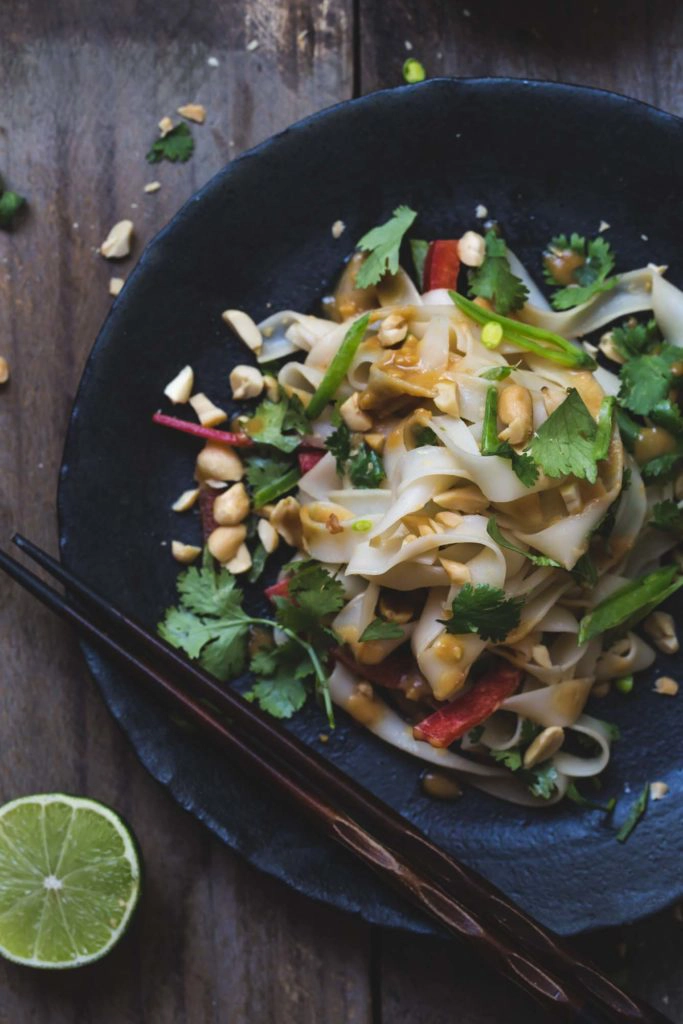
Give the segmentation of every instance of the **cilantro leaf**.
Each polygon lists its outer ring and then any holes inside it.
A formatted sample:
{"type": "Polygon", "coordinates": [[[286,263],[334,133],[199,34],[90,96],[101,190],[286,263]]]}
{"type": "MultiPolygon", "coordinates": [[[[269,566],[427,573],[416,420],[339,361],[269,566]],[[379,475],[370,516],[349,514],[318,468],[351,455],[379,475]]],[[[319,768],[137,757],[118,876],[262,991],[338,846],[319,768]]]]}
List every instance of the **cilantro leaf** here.
{"type": "Polygon", "coordinates": [[[417,447],[429,445],[436,446],[440,444],[439,440],[435,432],[431,428],[418,423],[413,429],[413,438],[417,447]]]}
{"type": "Polygon", "coordinates": [[[660,529],[678,533],[683,533],[683,511],[675,501],[669,499],[655,504],[652,511],[652,524],[660,529]]]}
{"type": "Polygon", "coordinates": [[[495,366],[481,372],[478,376],[484,379],[492,381],[500,381],[505,379],[511,375],[513,367],[507,366],[495,366]]]}
{"type": "Polygon", "coordinates": [[[497,312],[504,315],[511,311],[522,308],[528,297],[528,290],[522,281],[510,269],[505,242],[493,230],[489,230],[485,237],[486,252],[484,260],[480,267],[469,273],[469,295],[484,298],[492,302],[497,312]]]}
{"type": "Polygon", "coordinates": [[[235,578],[225,569],[215,572],[212,567],[205,566],[200,569],[193,567],[181,574],[177,583],[180,600],[180,607],[168,609],[164,619],[158,628],[159,634],[170,644],[183,650],[192,658],[199,659],[202,666],[223,681],[241,672],[245,664],[247,633],[251,620],[242,609],[242,593],[235,585],[235,578]]]}
{"type": "Polygon", "coordinates": [[[429,247],[429,243],[424,240],[411,239],[409,243],[415,271],[418,287],[420,291],[424,291],[424,268],[429,247]]]}
{"type": "Polygon", "coordinates": [[[641,468],[641,475],[645,483],[662,482],[666,481],[677,469],[680,462],[683,457],[683,452],[677,451],[654,458],[645,463],[641,468]]]}
{"type": "Polygon", "coordinates": [[[577,390],[570,389],[567,397],[539,428],[531,443],[531,452],[534,458],[548,476],[555,478],[572,475],[593,483],[597,480],[597,462],[605,458],[609,444],[614,399],[610,397],[603,399],[597,425],[577,390]]]}
{"type": "Polygon", "coordinates": [[[186,162],[191,157],[194,150],[194,142],[190,128],[186,123],[182,122],[173,128],[162,138],[156,139],[146,156],[148,163],[155,164],[165,160],[172,162],[186,162]]]}
{"type": "Polygon", "coordinates": [[[624,322],[621,327],[612,328],[611,334],[614,345],[618,352],[626,359],[645,354],[658,347],[662,342],[662,338],[656,323],[654,319],[650,319],[647,323],[643,324],[631,319],[624,322]]]}
{"type": "Polygon", "coordinates": [[[385,473],[381,458],[364,440],[355,455],[349,460],[349,477],[354,487],[363,488],[377,488],[385,478],[385,473]]]}
{"type": "Polygon", "coordinates": [[[555,291],[551,297],[552,306],[557,310],[565,310],[582,304],[597,294],[610,290],[616,285],[618,277],[608,277],[614,267],[615,260],[609,244],[604,237],[600,236],[587,242],[584,237],[574,233],[569,240],[564,235],[558,236],[551,241],[545,261],[545,277],[552,283],[558,283],[552,271],[552,258],[560,256],[565,252],[569,251],[581,257],[583,261],[572,271],[573,283],[555,291]]]}
{"type": "Polygon", "coordinates": [[[620,376],[619,404],[632,412],[642,415],[648,415],[660,400],[665,399],[672,383],[673,378],[670,360],[665,354],[639,356],[630,359],[622,368],[620,376]]]}
{"type": "Polygon", "coordinates": [[[310,427],[306,418],[301,418],[300,411],[301,401],[295,396],[291,398],[283,397],[278,403],[265,399],[258,405],[253,416],[245,425],[245,430],[253,440],[275,447],[286,453],[294,451],[300,442],[300,438],[310,427]],[[295,433],[286,433],[286,431],[295,431],[295,433]]]}
{"type": "Polygon", "coordinates": [[[630,809],[629,814],[616,835],[617,840],[622,843],[628,839],[646,811],[648,806],[650,789],[649,783],[646,783],[642,791],[630,809]]]}
{"type": "Polygon", "coordinates": [[[496,749],[498,750],[491,749],[489,752],[493,759],[501,763],[507,768],[512,771],[518,771],[522,766],[523,761],[522,757],[522,753],[519,748],[514,748],[504,749],[506,750],[496,749]]]}
{"type": "Polygon", "coordinates": [[[338,612],[343,607],[345,600],[343,584],[315,561],[302,559],[290,563],[287,567],[290,596],[295,598],[297,607],[308,611],[315,616],[318,623],[324,616],[338,612]]]}
{"type": "Polygon", "coordinates": [[[270,457],[248,454],[246,458],[246,468],[245,475],[250,486],[255,490],[264,487],[293,468],[295,464],[290,460],[278,454],[270,457]]]}
{"type": "Polygon", "coordinates": [[[262,543],[259,542],[252,553],[252,566],[248,573],[248,580],[252,583],[257,581],[261,576],[265,568],[268,554],[262,543]]]}
{"type": "Polygon", "coordinates": [[[396,639],[403,637],[404,633],[403,629],[396,623],[385,621],[381,619],[375,619],[366,627],[359,638],[359,642],[366,642],[375,640],[396,639]]]}
{"type": "Polygon", "coordinates": [[[355,284],[359,288],[367,288],[378,283],[386,273],[396,274],[399,267],[399,250],[404,235],[414,222],[417,213],[405,205],[401,205],[394,210],[391,219],[367,232],[358,242],[357,248],[370,254],[358,271],[355,284]]]}
{"type": "Polygon", "coordinates": [[[572,576],[583,586],[592,587],[596,585],[598,578],[597,566],[587,551],[578,560],[571,571],[572,576]]]}
{"type": "Polygon", "coordinates": [[[351,433],[347,425],[342,422],[332,434],[327,438],[326,445],[327,450],[333,454],[336,461],[337,473],[342,477],[346,470],[346,466],[351,454],[351,433]]]}
{"type": "Polygon", "coordinates": [[[26,202],[25,198],[13,191],[7,190],[0,195],[0,228],[7,229],[11,227],[14,218],[20,209],[24,206],[26,202]]]}
{"type": "Polygon", "coordinates": [[[498,643],[504,641],[508,634],[519,625],[523,603],[521,598],[507,598],[502,589],[483,584],[472,585],[468,583],[464,585],[453,600],[451,610],[453,615],[447,620],[440,620],[445,626],[446,632],[456,634],[477,633],[481,639],[498,643]]]}
{"type": "Polygon", "coordinates": [[[527,453],[519,454],[512,449],[510,455],[513,471],[524,486],[529,487],[533,486],[538,478],[539,470],[533,457],[527,453]]]}
{"type": "Polygon", "coordinates": [[[529,551],[522,548],[511,542],[505,537],[492,516],[488,521],[487,528],[488,533],[499,546],[523,555],[534,565],[539,566],[548,567],[563,568],[562,564],[553,559],[543,555],[536,555],[529,551]]]}
{"type": "Polygon", "coordinates": [[[536,796],[545,799],[550,799],[554,794],[558,777],[558,773],[552,762],[548,761],[531,769],[524,769],[520,774],[523,778],[531,793],[536,796]]]}
{"type": "Polygon", "coordinates": [[[249,691],[244,694],[245,698],[250,701],[256,701],[263,711],[278,719],[288,719],[303,706],[307,698],[307,689],[302,681],[286,675],[278,675],[265,679],[258,679],[249,691]]]}

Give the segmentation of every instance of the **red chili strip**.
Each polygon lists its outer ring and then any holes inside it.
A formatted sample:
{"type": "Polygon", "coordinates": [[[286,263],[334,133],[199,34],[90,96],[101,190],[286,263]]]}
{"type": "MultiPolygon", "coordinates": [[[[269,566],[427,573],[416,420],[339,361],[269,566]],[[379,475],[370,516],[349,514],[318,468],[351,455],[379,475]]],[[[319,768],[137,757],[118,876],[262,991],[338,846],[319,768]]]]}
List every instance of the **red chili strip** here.
{"type": "Polygon", "coordinates": [[[297,457],[300,471],[302,475],[308,472],[316,466],[325,455],[324,451],[313,449],[302,449],[297,452],[297,457]]]}
{"type": "Polygon", "coordinates": [[[505,665],[501,665],[480,678],[468,693],[442,707],[414,727],[413,732],[416,739],[425,741],[438,748],[447,747],[470,730],[483,723],[500,707],[502,703],[516,691],[522,679],[522,671],[505,665]]]}
{"type": "Polygon", "coordinates": [[[206,427],[157,412],[152,417],[154,423],[207,440],[226,444],[236,447],[248,447],[254,444],[253,440],[246,434],[228,432],[206,427]]]}
{"type": "Polygon", "coordinates": [[[214,504],[217,497],[220,492],[207,486],[201,486],[198,500],[203,537],[205,542],[213,531],[217,528],[217,524],[214,518],[213,511],[214,504]]]}
{"type": "Polygon", "coordinates": [[[437,240],[430,243],[425,261],[423,278],[425,291],[436,289],[456,289],[458,276],[460,268],[460,259],[458,251],[458,240],[437,240]]]}
{"type": "Polygon", "coordinates": [[[274,584],[264,590],[265,595],[271,601],[276,597],[289,597],[289,580],[286,578],[274,584]]]}

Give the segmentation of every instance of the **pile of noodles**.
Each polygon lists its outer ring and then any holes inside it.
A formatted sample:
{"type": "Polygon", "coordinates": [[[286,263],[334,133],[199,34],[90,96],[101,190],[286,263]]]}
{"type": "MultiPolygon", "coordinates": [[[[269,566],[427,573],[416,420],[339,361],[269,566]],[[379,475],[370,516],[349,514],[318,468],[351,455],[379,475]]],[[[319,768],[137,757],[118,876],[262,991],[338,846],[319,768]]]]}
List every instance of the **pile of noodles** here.
{"type": "MultiPolygon", "coordinates": [[[[606,650],[601,636],[580,647],[577,643],[578,624],[585,612],[628,581],[653,569],[675,542],[667,534],[647,527],[651,505],[672,495],[672,484],[644,487],[637,463],[624,449],[616,425],[607,458],[600,463],[596,483],[540,476],[530,489],[521,484],[507,459],[479,453],[485,400],[491,381],[478,375],[496,365],[517,367],[497,388],[516,382],[531,392],[535,431],[574,387],[595,417],[604,394],[617,394],[618,378],[603,368],[591,372],[566,369],[505,343],[493,352],[480,342],[481,328],[456,308],[445,290],[420,295],[403,270],[377,291],[378,306],[339,393],[342,397],[371,389],[383,399],[384,466],[387,475],[380,489],[355,488],[339,476],[331,453],[301,478],[299,488],[304,552],[342,580],[348,600],[332,626],[358,656],[360,634],[378,615],[377,602],[382,586],[404,592],[427,587],[427,598],[418,617],[403,627],[401,638],[372,642],[372,661],[377,662],[408,640],[417,664],[437,699],[444,702],[467,691],[469,670],[485,651],[492,651],[524,671],[523,684],[486,723],[476,746],[465,736],[458,754],[416,740],[408,723],[376,691],[373,714],[357,710],[358,677],[339,663],[330,677],[331,696],[382,739],[426,762],[455,770],[479,788],[524,805],[561,800],[571,780],[598,775],[610,757],[610,739],[605,724],[583,712],[593,685],[641,670],[653,663],[654,651],[633,631],[606,650]],[[472,584],[487,584],[524,599],[520,624],[502,643],[493,644],[471,634],[457,637],[464,651],[457,663],[444,662],[434,645],[445,629],[442,621],[460,587],[451,583],[438,557],[466,564],[472,584]],[[551,801],[540,800],[500,765],[467,756],[468,749],[502,751],[518,745],[523,720],[590,737],[585,756],[575,754],[577,735],[551,758],[558,778],[551,801]],[[591,534],[619,495],[626,466],[632,479],[620,500],[609,545],[600,563],[597,587],[584,589],[563,569],[535,566],[521,554],[500,547],[486,531],[490,515],[514,544],[547,555],[570,571],[587,549],[591,534]],[[424,385],[386,375],[379,364],[387,354],[375,337],[382,318],[397,309],[407,319],[410,332],[417,340],[424,385]],[[470,509],[456,525],[414,535],[410,517],[434,517],[433,496],[466,487],[470,509]],[[435,404],[438,382],[454,383],[457,403],[446,413],[435,404]],[[429,426],[442,444],[415,446],[414,422],[429,426]],[[343,529],[331,533],[325,525],[333,513],[343,529]],[[412,398],[408,415],[400,409],[407,392],[412,398]]],[[[683,295],[652,266],[622,275],[616,287],[567,312],[553,312],[512,253],[511,268],[525,280],[531,295],[519,318],[573,340],[634,313],[652,311],[668,343],[683,344],[683,295]]],[[[265,340],[261,361],[305,353],[303,361],[288,361],[278,373],[281,386],[305,399],[317,389],[349,326],[286,310],[261,324],[265,340]]],[[[319,443],[332,433],[331,408],[314,426],[319,443]]]]}

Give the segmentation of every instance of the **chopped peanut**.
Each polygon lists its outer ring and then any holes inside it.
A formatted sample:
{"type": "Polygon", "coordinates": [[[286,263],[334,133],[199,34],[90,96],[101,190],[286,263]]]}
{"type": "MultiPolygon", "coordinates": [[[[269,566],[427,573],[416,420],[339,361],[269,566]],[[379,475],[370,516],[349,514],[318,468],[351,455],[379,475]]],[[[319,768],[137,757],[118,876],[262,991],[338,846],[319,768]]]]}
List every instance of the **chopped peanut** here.
{"type": "Polygon", "coordinates": [[[222,481],[240,481],[244,474],[244,466],[234,450],[223,444],[208,441],[197,457],[196,464],[196,470],[197,478],[205,482],[222,481]]]}
{"type": "Polygon", "coordinates": [[[228,419],[227,413],[218,407],[203,393],[197,393],[189,398],[190,404],[194,410],[202,426],[212,427],[224,422],[228,419]]]}
{"type": "Polygon", "coordinates": [[[441,507],[453,511],[457,511],[469,514],[476,514],[485,510],[490,502],[476,486],[469,485],[442,492],[434,497],[434,502],[441,507]]]}
{"type": "Polygon", "coordinates": [[[157,125],[159,129],[161,138],[163,138],[171,132],[174,128],[174,124],[171,118],[167,116],[163,116],[157,125]]]}
{"type": "Polygon", "coordinates": [[[552,757],[562,746],[565,737],[564,730],[558,726],[552,726],[543,730],[533,741],[527,749],[524,755],[523,762],[525,768],[530,768],[552,757]]]}
{"type": "Polygon", "coordinates": [[[213,516],[216,523],[220,526],[233,526],[239,524],[247,517],[250,507],[249,497],[243,484],[239,482],[233,485],[216,498],[213,507],[213,516]]]}
{"type": "Polygon", "coordinates": [[[441,511],[434,516],[437,523],[448,528],[457,528],[462,521],[462,516],[457,513],[448,511],[441,511]]]}
{"type": "Polygon", "coordinates": [[[390,347],[401,342],[406,338],[408,331],[408,326],[405,317],[397,313],[390,313],[382,322],[377,335],[379,341],[382,347],[390,347]]]}
{"type": "Polygon", "coordinates": [[[206,119],[206,111],[203,105],[194,103],[190,103],[177,108],[177,113],[184,118],[199,124],[203,124],[206,119]]]}
{"type": "Polygon", "coordinates": [[[174,559],[180,563],[185,564],[189,564],[195,561],[201,552],[201,548],[193,545],[189,545],[173,539],[171,546],[171,552],[174,559]]]}
{"type": "Polygon", "coordinates": [[[674,696],[678,693],[679,685],[675,680],[670,677],[660,677],[655,681],[654,688],[657,693],[663,695],[674,696]]]}
{"type": "Polygon", "coordinates": [[[175,404],[182,404],[187,403],[191,396],[194,385],[194,373],[192,368],[188,365],[182,369],[164,389],[164,394],[175,404]]]}
{"type": "Polygon", "coordinates": [[[331,230],[332,235],[336,240],[341,236],[345,229],[346,225],[342,220],[336,220],[333,224],[331,230]]]}
{"type": "Polygon", "coordinates": [[[598,348],[610,360],[619,364],[624,364],[626,360],[616,347],[614,340],[613,333],[609,330],[600,337],[598,348]]]}
{"type": "Polygon", "coordinates": [[[234,559],[246,538],[246,527],[242,525],[234,526],[219,526],[209,535],[207,543],[210,553],[222,564],[226,564],[234,559]]]}
{"type": "Polygon", "coordinates": [[[665,653],[672,654],[679,651],[679,643],[673,618],[671,614],[662,611],[656,610],[647,617],[643,624],[644,631],[653,641],[659,650],[665,653]]]}
{"type": "Polygon", "coordinates": [[[8,381],[10,376],[10,372],[9,365],[7,361],[4,357],[0,357],[0,384],[4,384],[8,381]]]}
{"type": "Polygon", "coordinates": [[[343,421],[350,430],[355,431],[364,432],[369,430],[373,427],[373,422],[370,416],[369,416],[359,408],[359,397],[356,391],[341,405],[339,411],[343,421]]]}
{"type": "Polygon", "coordinates": [[[130,254],[132,236],[134,228],[133,221],[124,219],[113,226],[100,248],[101,255],[108,259],[116,259],[125,257],[130,254]]]}
{"type": "Polygon", "coordinates": [[[144,185],[143,191],[148,194],[152,194],[158,191],[161,187],[161,183],[155,180],[144,185]]]}
{"type": "Polygon", "coordinates": [[[109,294],[114,297],[118,296],[122,289],[125,283],[125,279],[118,277],[111,277],[109,283],[109,294]]]}
{"type": "Polygon", "coordinates": [[[252,565],[252,557],[246,544],[242,543],[239,548],[236,554],[230,561],[226,563],[226,568],[235,575],[248,571],[252,565]]]}
{"type": "Polygon", "coordinates": [[[652,800],[656,801],[664,798],[670,790],[667,784],[663,782],[658,781],[650,784],[650,796],[652,800]]]}
{"type": "Polygon", "coordinates": [[[477,232],[471,231],[467,231],[461,238],[458,243],[458,254],[461,261],[465,266],[472,267],[480,267],[484,261],[486,251],[484,238],[477,232]]]}
{"type": "Polygon", "coordinates": [[[260,519],[258,524],[257,531],[260,540],[266,552],[269,554],[276,550],[279,543],[279,537],[277,532],[268,520],[264,519],[260,519]]]}
{"type": "Polygon", "coordinates": [[[455,418],[459,418],[459,406],[455,382],[441,381],[436,385],[436,394],[434,398],[434,403],[439,410],[455,418]]]}
{"type": "Polygon", "coordinates": [[[378,433],[367,433],[363,439],[367,445],[380,455],[383,451],[386,440],[385,435],[378,433]]]}
{"type": "Polygon", "coordinates": [[[223,321],[233,329],[241,339],[253,352],[257,353],[261,350],[263,343],[263,339],[260,330],[248,314],[242,311],[233,309],[231,310],[226,310],[221,314],[223,321]]]}
{"type": "Polygon", "coordinates": [[[234,367],[229,376],[230,383],[234,399],[238,400],[254,398],[260,395],[264,388],[264,377],[256,367],[244,364],[241,364],[234,367]]]}
{"type": "Polygon", "coordinates": [[[176,512],[183,512],[187,511],[193,507],[199,495],[199,488],[185,490],[171,506],[172,510],[176,512]]]}
{"type": "Polygon", "coordinates": [[[499,439],[517,445],[526,442],[531,435],[533,428],[533,410],[531,394],[527,389],[517,384],[510,384],[503,388],[499,396],[498,414],[505,427],[498,435],[499,439]]]}
{"type": "Polygon", "coordinates": [[[532,658],[538,665],[544,668],[551,668],[552,664],[549,652],[547,648],[544,644],[539,644],[532,647],[532,658]]]}
{"type": "Polygon", "coordinates": [[[282,538],[293,547],[301,548],[303,539],[300,515],[300,503],[292,496],[280,499],[274,507],[270,516],[270,523],[282,538]]]}
{"type": "Polygon", "coordinates": [[[469,568],[464,563],[444,558],[439,558],[439,562],[448,576],[451,583],[458,585],[463,585],[471,582],[471,574],[469,568]]]}
{"type": "Polygon", "coordinates": [[[271,375],[265,374],[263,378],[266,396],[270,402],[278,402],[280,398],[280,388],[277,379],[271,375]]]}
{"type": "Polygon", "coordinates": [[[436,640],[433,645],[432,649],[435,654],[440,660],[449,661],[459,661],[462,657],[463,653],[463,649],[462,645],[454,636],[444,632],[436,640]]]}

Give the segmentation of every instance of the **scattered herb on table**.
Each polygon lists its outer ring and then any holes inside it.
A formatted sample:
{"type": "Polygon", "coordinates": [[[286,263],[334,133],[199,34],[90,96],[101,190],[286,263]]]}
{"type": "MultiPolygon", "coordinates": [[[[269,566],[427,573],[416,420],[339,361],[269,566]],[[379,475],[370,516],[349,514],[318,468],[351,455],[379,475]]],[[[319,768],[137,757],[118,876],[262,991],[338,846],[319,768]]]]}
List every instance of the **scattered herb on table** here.
{"type": "Polygon", "coordinates": [[[185,122],[181,122],[163,136],[155,140],[146,156],[146,160],[152,164],[158,163],[165,160],[175,163],[188,161],[194,152],[194,142],[191,130],[185,122]]]}

